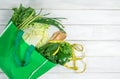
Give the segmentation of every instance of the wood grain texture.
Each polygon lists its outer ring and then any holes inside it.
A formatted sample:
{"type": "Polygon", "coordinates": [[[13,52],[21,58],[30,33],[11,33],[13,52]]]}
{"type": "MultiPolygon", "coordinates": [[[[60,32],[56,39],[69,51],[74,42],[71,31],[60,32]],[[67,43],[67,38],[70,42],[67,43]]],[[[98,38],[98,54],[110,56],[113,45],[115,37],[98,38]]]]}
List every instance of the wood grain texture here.
{"type": "MultiPolygon", "coordinates": [[[[56,73],[47,73],[42,76],[37,79],[119,79],[120,73],[87,73],[83,74],[69,73],[58,73],[60,74],[56,73]]],[[[1,74],[0,75],[0,79],[8,79],[3,73],[1,74]]]]}
{"type": "Polygon", "coordinates": [[[17,7],[21,4],[25,5],[23,6],[28,6],[29,2],[29,0],[1,0],[0,3],[0,9],[12,9],[13,7],[17,7]]]}
{"type": "Polygon", "coordinates": [[[119,79],[120,77],[120,73],[87,73],[83,74],[69,73],[58,73],[60,74],[54,73],[49,73],[51,74],[46,74],[39,78],[37,79],[119,79]]]}
{"type": "MultiPolygon", "coordinates": [[[[48,16],[51,17],[57,17],[68,18],[65,20],[63,20],[63,24],[103,24],[107,25],[114,24],[114,25],[119,24],[120,26],[120,17],[119,13],[120,15],[120,10],[110,11],[112,10],[105,11],[107,10],[44,10],[43,13],[50,13],[52,14],[48,16]]],[[[0,10],[0,24],[6,24],[11,17],[12,13],[12,10],[0,10]]]]}
{"type": "MultiPolygon", "coordinates": [[[[120,73],[120,63],[117,63],[120,61],[120,57],[88,57],[83,61],[85,61],[87,65],[87,69],[85,73],[120,73]]],[[[64,73],[66,74],[69,73],[73,73],[74,75],[75,71],[68,69],[60,65],[57,65],[57,66],[50,70],[49,73],[59,73],[57,74],[62,73],[60,74],[64,73]]],[[[82,65],[81,61],[77,61],[78,65],[80,68],[81,70],[82,67],[82,65]]]]}
{"type": "Polygon", "coordinates": [[[0,74],[0,79],[8,79],[8,78],[5,74],[1,73],[0,74]]]}
{"type": "MultiPolygon", "coordinates": [[[[119,36],[120,32],[120,26],[118,25],[119,26],[115,25],[117,26],[113,25],[115,26],[106,25],[108,26],[104,25],[63,25],[65,26],[65,30],[67,33],[67,40],[80,40],[87,41],[85,40],[92,41],[103,41],[101,40],[106,41],[104,40],[109,41],[120,41],[120,34],[119,36]]],[[[51,34],[56,31],[59,30],[53,27],[52,26],[49,30],[50,35],[51,34]]],[[[0,32],[1,34],[2,30],[6,27],[2,25],[0,27],[0,32]]]]}
{"type": "MultiPolygon", "coordinates": [[[[120,57],[87,57],[85,60],[85,61],[87,65],[87,69],[85,73],[120,73],[120,69],[119,66],[120,68],[120,63],[117,63],[120,61],[120,57]]],[[[49,71],[49,73],[66,73],[64,74],[69,73],[74,73],[72,74],[76,73],[72,70],[70,70],[66,68],[61,66],[58,66],[54,68],[49,71]]],[[[77,62],[79,67],[82,68],[82,65],[80,61],[77,62]]]]}
{"type": "Polygon", "coordinates": [[[17,6],[21,3],[25,5],[26,6],[31,6],[37,9],[41,8],[50,9],[85,9],[83,10],[88,9],[120,9],[120,1],[118,0],[74,0],[76,1],[70,0],[42,0],[44,1],[38,0],[1,0],[0,3],[0,9],[10,9],[16,6],[17,6]]]}
{"type": "MultiPolygon", "coordinates": [[[[44,1],[38,0],[1,0],[0,3],[0,33],[4,30],[5,26],[8,22],[11,17],[12,13],[13,13],[11,9],[14,7],[18,7],[21,2],[24,6],[30,6],[36,9],[38,13],[41,8],[46,9],[42,11],[45,13],[50,13],[52,14],[48,16],[51,17],[63,17],[68,19],[62,21],[65,26],[65,29],[68,34],[67,41],[71,42],[69,43],[74,43],[83,44],[85,47],[86,56],[87,56],[85,60],[87,64],[87,69],[85,73],[81,74],[74,73],[74,71],[68,69],[61,66],[57,66],[44,75],[38,79],[87,79],[120,79],[120,62],[119,64],[120,58],[120,31],[120,0],[71,0],[42,0],[44,1]]],[[[0,79],[8,79],[5,75],[5,74],[0,71],[0,79]]],[[[57,30],[58,29],[56,29],[52,27],[50,31],[52,35],[52,33],[57,30]]],[[[78,64],[81,66],[80,61],[78,64]]]]}
{"type": "Polygon", "coordinates": [[[29,5],[35,8],[39,9],[41,7],[48,9],[85,9],[83,10],[88,9],[120,9],[120,4],[119,6],[120,2],[119,0],[74,0],[76,1],[70,0],[51,0],[53,1],[46,0],[42,1],[38,0],[32,1],[34,0],[30,0],[29,5]]]}

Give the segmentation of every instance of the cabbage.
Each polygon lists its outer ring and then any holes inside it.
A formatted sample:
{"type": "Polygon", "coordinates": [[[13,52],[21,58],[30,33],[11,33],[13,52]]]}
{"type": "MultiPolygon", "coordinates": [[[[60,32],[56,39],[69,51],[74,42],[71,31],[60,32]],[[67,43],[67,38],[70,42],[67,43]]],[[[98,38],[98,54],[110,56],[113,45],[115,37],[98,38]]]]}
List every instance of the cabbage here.
{"type": "Polygon", "coordinates": [[[48,34],[48,30],[49,26],[47,24],[35,23],[31,25],[30,24],[27,28],[23,28],[24,33],[23,38],[25,41],[26,42],[30,45],[32,44],[33,45],[37,47],[40,47],[48,42],[49,39],[48,34]]]}

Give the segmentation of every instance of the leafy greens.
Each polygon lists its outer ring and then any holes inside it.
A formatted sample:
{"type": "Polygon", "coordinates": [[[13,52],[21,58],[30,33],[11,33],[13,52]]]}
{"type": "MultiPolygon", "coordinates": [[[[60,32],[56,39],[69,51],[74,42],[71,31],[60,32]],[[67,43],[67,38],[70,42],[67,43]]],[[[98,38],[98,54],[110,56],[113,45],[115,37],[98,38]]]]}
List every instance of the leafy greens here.
{"type": "Polygon", "coordinates": [[[13,8],[14,13],[13,14],[12,18],[11,19],[16,26],[20,29],[24,29],[24,28],[29,26],[30,25],[34,24],[35,23],[40,23],[45,24],[52,25],[56,27],[60,30],[65,32],[63,29],[63,25],[58,21],[61,21],[59,20],[64,18],[51,18],[44,17],[47,15],[49,14],[47,14],[41,15],[41,10],[40,13],[37,14],[34,9],[30,7],[26,8],[21,5],[20,6],[19,8],[13,8]]]}

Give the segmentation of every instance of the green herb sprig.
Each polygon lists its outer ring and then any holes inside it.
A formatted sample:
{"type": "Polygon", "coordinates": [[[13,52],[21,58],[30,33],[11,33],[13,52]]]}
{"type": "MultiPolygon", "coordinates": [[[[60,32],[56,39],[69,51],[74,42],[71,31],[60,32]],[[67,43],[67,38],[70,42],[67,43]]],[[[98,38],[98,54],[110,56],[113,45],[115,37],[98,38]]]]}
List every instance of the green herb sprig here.
{"type": "Polygon", "coordinates": [[[13,22],[17,27],[18,28],[24,30],[24,28],[29,27],[27,26],[31,25],[35,23],[38,23],[52,25],[56,27],[61,31],[66,32],[62,29],[64,28],[62,24],[60,23],[61,19],[65,19],[63,18],[51,18],[45,17],[50,14],[47,14],[41,15],[42,9],[38,14],[34,11],[36,10],[30,7],[26,8],[22,6],[22,3],[19,8],[13,8],[14,13],[13,14],[12,18],[11,19],[13,22]]]}

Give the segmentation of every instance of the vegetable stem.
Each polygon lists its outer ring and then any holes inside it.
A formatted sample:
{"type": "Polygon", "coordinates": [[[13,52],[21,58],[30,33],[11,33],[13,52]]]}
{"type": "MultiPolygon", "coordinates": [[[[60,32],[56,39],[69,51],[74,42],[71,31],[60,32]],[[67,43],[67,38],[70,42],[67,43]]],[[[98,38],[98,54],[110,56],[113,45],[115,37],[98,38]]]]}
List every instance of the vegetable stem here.
{"type": "Polygon", "coordinates": [[[27,19],[26,23],[25,21],[24,24],[23,24],[18,28],[20,29],[24,30],[21,28],[24,28],[26,24],[29,24],[27,23],[35,17],[30,17],[28,21],[27,19]]]}
{"type": "Polygon", "coordinates": [[[57,49],[53,54],[54,57],[58,52],[60,48],[60,47],[59,45],[57,49]]]}
{"type": "MultiPolygon", "coordinates": [[[[25,24],[23,26],[25,27],[35,20],[36,19],[42,17],[38,15],[34,17],[29,21],[25,24]]],[[[24,27],[20,28],[23,29],[23,28],[24,27]]]]}
{"type": "Polygon", "coordinates": [[[34,11],[33,11],[30,16],[23,21],[18,27],[18,28],[23,25],[30,20],[31,16],[32,17],[34,13],[34,11]]]}

